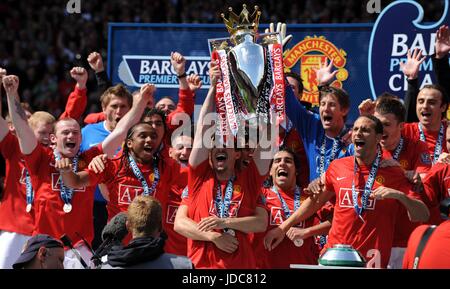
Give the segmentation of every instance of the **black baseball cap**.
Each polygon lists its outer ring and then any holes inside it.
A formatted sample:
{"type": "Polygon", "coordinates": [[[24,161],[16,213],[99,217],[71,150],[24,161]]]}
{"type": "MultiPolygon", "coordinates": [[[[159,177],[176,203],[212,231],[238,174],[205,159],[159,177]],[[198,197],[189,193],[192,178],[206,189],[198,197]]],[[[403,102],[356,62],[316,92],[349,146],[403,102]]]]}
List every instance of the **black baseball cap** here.
{"type": "Polygon", "coordinates": [[[59,241],[46,234],[39,234],[30,238],[25,245],[23,250],[21,254],[12,267],[15,269],[19,269],[23,267],[23,265],[27,263],[33,259],[36,255],[40,247],[51,248],[63,248],[63,244],[59,241]]]}

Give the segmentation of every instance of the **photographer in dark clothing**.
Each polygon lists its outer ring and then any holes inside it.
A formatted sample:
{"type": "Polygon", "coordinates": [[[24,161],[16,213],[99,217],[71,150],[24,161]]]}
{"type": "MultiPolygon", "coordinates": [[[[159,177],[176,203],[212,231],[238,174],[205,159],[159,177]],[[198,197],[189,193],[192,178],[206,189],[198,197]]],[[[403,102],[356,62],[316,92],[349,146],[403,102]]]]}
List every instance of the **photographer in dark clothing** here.
{"type": "Polygon", "coordinates": [[[188,258],[171,254],[164,253],[164,244],[166,238],[161,236],[162,230],[162,208],[159,202],[154,197],[141,195],[133,200],[128,209],[128,216],[126,224],[129,232],[131,232],[133,238],[127,246],[115,246],[109,253],[107,259],[107,264],[103,265],[101,269],[193,269],[192,263],[188,258]]]}

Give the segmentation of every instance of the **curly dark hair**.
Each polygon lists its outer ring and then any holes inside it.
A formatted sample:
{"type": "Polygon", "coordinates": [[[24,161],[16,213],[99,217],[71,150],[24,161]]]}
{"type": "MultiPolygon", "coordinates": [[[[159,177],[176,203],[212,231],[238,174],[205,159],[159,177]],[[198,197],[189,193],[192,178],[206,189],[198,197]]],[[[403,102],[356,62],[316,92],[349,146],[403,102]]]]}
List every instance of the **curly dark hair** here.
{"type": "MultiPolygon", "coordinates": [[[[131,140],[138,126],[146,125],[151,126],[150,124],[144,122],[140,122],[131,127],[128,131],[126,137],[122,152],[120,166],[118,170],[119,172],[122,168],[122,166],[124,166],[126,171],[131,170],[129,163],[128,158],[130,154],[130,150],[127,145],[128,140],[131,140]]],[[[153,165],[157,167],[159,163],[162,159],[159,151],[153,155],[153,165]]],[[[163,165],[163,162],[160,164],[163,165]]]]}

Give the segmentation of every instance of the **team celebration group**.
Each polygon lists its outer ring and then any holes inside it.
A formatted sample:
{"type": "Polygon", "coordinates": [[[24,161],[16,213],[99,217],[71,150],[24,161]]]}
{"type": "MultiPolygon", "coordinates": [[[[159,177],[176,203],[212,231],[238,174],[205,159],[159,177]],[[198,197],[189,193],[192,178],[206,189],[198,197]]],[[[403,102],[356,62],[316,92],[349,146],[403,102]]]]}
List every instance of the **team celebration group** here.
{"type": "Polygon", "coordinates": [[[199,75],[185,73],[186,60],[179,52],[171,52],[172,67],[179,79],[178,104],[167,96],[155,103],[156,85],[146,84],[132,94],[122,84],[112,85],[106,74],[100,53],[92,52],[87,60],[96,77],[102,112],[90,114],[81,120],[87,106],[86,85],[88,73],[87,68],[75,67],[69,72],[76,84],[61,115],[56,117],[45,111],[35,111],[19,97],[20,78],[0,68],[0,77],[8,106],[8,114],[0,117],[0,151],[7,165],[0,205],[0,268],[196,268],[255,269],[290,268],[291,264],[317,265],[321,254],[338,243],[350,245],[364,257],[368,268],[413,268],[417,245],[428,225],[437,225],[421,255],[419,268],[450,268],[450,230],[450,223],[440,216],[440,203],[450,197],[450,132],[446,117],[450,87],[450,31],[446,25],[437,30],[435,54],[431,56],[437,83],[418,88],[419,69],[425,58],[418,49],[410,50],[402,70],[408,81],[408,91],[403,101],[397,96],[385,93],[375,100],[367,99],[358,105],[360,115],[350,127],[346,121],[351,105],[351,96],[343,89],[330,86],[336,74],[331,63],[325,63],[315,70],[320,94],[318,113],[310,110],[307,104],[300,101],[303,87],[299,76],[291,72],[285,73],[285,103],[287,122],[274,129],[261,122],[256,129],[258,138],[252,138],[251,125],[240,125],[238,137],[227,135],[225,147],[222,138],[214,134],[216,87],[222,76],[219,66],[212,60],[209,73],[211,85],[194,126],[192,119],[196,93],[202,85],[199,75]],[[261,145],[261,139],[270,139],[270,147],[261,145]],[[96,259],[99,247],[106,253],[96,259]],[[59,241],[64,234],[71,244],[59,241]]]}

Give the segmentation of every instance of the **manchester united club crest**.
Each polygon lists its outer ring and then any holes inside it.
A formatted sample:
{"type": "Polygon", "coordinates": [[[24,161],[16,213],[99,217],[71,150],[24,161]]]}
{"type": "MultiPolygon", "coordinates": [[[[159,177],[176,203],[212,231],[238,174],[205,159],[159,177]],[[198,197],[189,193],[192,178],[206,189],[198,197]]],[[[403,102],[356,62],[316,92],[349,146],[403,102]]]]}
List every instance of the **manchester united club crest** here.
{"type": "Polygon", "coordinates": [[[375,180],[379,185],[384,185],[385,181],[385,178],[384,177],[380,175],[381,176],[377,176],[375,180]]]}
{"type": "Polygon", "coordinates": [[[304,88],[301,100],[309,102],[314,106],[318,106],[319,102],[318,79],[317,81],[315,70],[319,68],[321,63],[324,64],[326,60],[333,60],[333,65],[338,71],[336,79],[331,85],[335,87],[342,88],[343,86],[343,81],[347,80],[348,76],[348,71],[344,68],[346,64],[346,59],[347,53],[342,49],[337,48],[334,44],[329,41],[323,36],[315,36],[313,37],[307,36],[304,40],[298,43],[291,49],[284,51],[284,61],[286,70],[291,72],[297,63],[300,65],[299,69],[304,88]]]}

